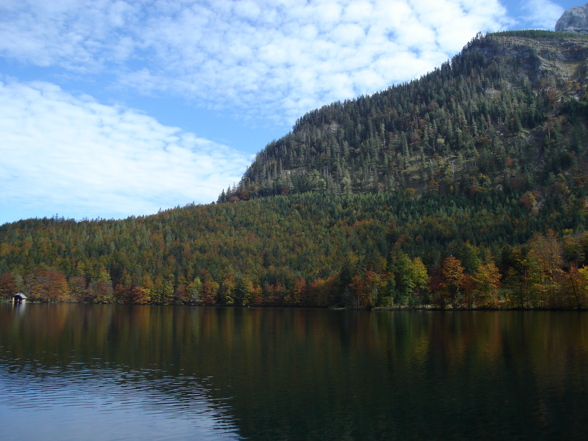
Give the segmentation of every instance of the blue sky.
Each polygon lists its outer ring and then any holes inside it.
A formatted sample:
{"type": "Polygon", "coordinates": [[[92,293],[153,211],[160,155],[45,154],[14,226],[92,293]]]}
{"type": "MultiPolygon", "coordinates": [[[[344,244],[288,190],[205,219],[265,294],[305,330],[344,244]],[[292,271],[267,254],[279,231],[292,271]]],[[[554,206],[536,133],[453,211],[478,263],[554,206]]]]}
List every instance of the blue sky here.
{"type": "Polygon", "coordinates": [[[221,190],[238,181],[255,154],[268,143],[286,134],[298,117],[327,103],[372,93],[425,74],[455,54],[478,32],[535,28],[552,29],[564,10],[581,3],[566,1],[535,0],[511,1],[485,0],[25,0],[0,0],[0,224],[26,218],[60,216],[68,218],[122,218],[132,215],[148,215],[174,206],[215,201],[221,190]]]}

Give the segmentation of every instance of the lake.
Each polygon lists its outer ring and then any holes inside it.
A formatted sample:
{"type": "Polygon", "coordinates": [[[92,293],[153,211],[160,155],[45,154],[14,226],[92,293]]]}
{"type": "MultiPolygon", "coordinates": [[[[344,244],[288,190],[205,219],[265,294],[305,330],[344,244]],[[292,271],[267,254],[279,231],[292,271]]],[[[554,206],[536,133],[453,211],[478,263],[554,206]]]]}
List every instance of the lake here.
{"type": "Polygon", "coordinates": [[[62,304],[37,304],[15,305],[4,303],[0,305],[0,440],[17,440],[353,440],[585,440],[588,433],[588,313],[575,312],[524,312],[340,311],[313,309],[224,308],[62,304]]]}

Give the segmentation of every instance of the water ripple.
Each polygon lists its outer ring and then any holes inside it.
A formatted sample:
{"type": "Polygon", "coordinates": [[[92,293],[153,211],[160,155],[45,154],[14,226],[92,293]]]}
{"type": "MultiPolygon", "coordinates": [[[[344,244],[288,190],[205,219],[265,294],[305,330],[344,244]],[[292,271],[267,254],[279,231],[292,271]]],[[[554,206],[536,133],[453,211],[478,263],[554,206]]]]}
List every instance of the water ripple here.
{"type": "MultiPolygon", "coordinates": [[[[184,376],[176,378],[169,376],[161,376],[158,370],[127,371],[105,367],[98,369],[84,368],[82,363],[75,363],[66,368],[52,368],[40,366],[34,360],[22,365],[7,365],[0,363],[0,414],[4,407],[11,414],[18,415],[23,412],[37,417],[51,415],[52,425],[65,425],[70,433],[84,433],[88,428],[78,427],[77,419],[88,419],[80,414],[94,413],[98,422],[105,418],[115,424],[137,425],[156,429],[157,439],[172,439],[195,438],[209,440],[239,439],[236,428],[227,415],[228,408],[223,400],[211,399],[209,391],[201,385],[195,376],[184,376]]],[[[3,435],[14,432],[15,439],[28,439],[15,436],[24,432],[20,425],[0,420],[3,435]]],[[[154,439],[154,432],[138,428],[136,433],[142,433],[141,439],[154,439]]],[[[118,439],[113,433],[111,437],[95,436],[87,439],[118,439]]],[[[89,426],[99,424],[92,421],[89,426]]],[[[49,437],[44,439],[62,439],[49,437]]]]}

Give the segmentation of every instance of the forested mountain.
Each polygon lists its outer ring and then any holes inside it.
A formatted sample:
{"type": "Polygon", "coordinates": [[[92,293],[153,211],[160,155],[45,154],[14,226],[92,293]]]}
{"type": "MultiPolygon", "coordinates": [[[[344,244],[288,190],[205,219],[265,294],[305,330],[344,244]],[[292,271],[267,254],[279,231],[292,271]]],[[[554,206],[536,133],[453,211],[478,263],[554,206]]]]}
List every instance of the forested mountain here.
{"type": "Polygon", "coordinates": [[[217,204],[188,206],[123,221],[47,219],[26,220],[0,226],[0,295],[7,297],[19,290],[37,300],[175,304],[288,305],[368,307],[431,304],[441,307],[525,307],[588,308],[588,235],[585,231],[588,181],[586,150],[588,143],[588,39],[581,36],[549,32],[527,31],[478,36],[457,56],[427,76],[368,97],[332,104],[303,116],[289,134],[263,148],[238,185],[222,193],[217,204]]]}
{"type": "Polygon", "coordinates": [[[383,92],[342,103],[338,102],[309,113],[298,120],[291,133],[261,151],[236,188],[230,188],[220,196],[219,201],[315,191],[336,195],[402,191],[457,193],[469,195],[506,186],[522,190],[542,189],[562,180],[569,186],[572,178],[583,170],[587,133],[585,128],[588,40],[581,35],[536,31],[500,33],[477,37],[467,45],[463,52],[430,74],[407,84],[393,87],[383,92]]]}

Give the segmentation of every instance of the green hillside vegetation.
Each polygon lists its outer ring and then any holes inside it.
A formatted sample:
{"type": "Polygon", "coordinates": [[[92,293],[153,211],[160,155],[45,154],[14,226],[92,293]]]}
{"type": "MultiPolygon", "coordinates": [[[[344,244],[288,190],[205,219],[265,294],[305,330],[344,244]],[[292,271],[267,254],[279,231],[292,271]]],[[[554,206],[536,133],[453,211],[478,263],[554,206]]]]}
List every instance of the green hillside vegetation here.
{"type": "Polygon", "coordinates": [[[366,97],[327,106],[303,116],[289,134],[263,148],[238,185],[223,191],[217,204],[182,207],[149,216],[116,221],[99,220],[78,222],[59,218],[26,220],[0,226],[0,296],[7,298],[19,290],[34,300],[172,304],[373,307],[435,306],[441,308],[588,308],[588,233],[584,231],[587,211],[588,165],[586,159],[588,111],[587,77],[588,40],[581,36],[539,31],[523,31],[478,36],[455,58],[421,79],[366,97]]]}

